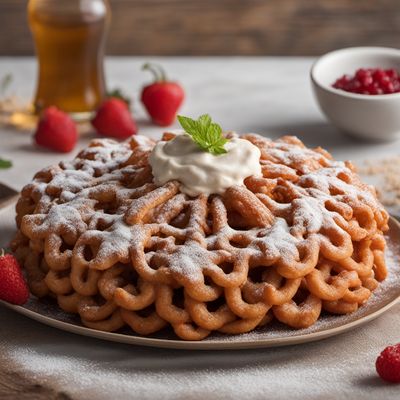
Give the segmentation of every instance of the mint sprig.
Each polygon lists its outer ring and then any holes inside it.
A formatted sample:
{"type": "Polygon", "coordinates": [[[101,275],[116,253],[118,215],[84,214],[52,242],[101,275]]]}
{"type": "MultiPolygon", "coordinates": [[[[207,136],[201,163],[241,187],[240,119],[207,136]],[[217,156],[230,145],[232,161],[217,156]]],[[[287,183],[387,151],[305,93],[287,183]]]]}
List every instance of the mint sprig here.
{"type": "Polygon", "coordinates": [[[222,135],[222,128],[216,123],[212,122],[211,117],[207,114],[202,115],[196,120],[184,116],[178,115],[177,118],[182,127],[191,137],[196,144],[203,150],[215,155],[220,155],[228,152],[224,147],[229,140],[222,135]]]}
{"type": "Polygon", "coordinates": [[[6,169],[12,167],[12,162],[8,160],[0,159],[0,169],[6,169]]]}

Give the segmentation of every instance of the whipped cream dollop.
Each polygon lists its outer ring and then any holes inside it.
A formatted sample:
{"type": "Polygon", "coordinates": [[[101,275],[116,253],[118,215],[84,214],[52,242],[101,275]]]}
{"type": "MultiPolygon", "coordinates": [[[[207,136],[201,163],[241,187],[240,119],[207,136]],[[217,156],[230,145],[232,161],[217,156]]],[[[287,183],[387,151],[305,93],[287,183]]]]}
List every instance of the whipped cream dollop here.
{"type": "Polygon", "coordinates": [[[180,191],[191,196],[196,196],[202,194],[221,194],[228,188],[235,185],[243,185],[244,179],[252,175],[261,176],[260,151],[255,145],[246,140],[235,137],[225,144],[226,153],[221,155],[214,155],[203,150],[194,142],[188,134],[184,133],[178,135],[170,141],[161,141],[156,144],[149,157],[150,164],[152,168],[155,184],[160,186],[171,180],[178,180],[181,184],[180,191]]]}

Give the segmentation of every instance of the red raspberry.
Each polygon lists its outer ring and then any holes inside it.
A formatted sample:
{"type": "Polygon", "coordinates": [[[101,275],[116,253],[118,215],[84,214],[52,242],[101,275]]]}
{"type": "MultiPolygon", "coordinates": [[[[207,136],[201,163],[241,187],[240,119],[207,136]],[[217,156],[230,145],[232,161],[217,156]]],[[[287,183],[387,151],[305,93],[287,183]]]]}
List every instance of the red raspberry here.
{"type": "Polygon", "coordinates": [[[71,151],[76,145],[78,138],[78,134],[76,126],[73,120],[66,114],[53,106],[44,110],[42,114],[34,137],[37,144],[55,151],[66,153],[71,151]]]}
{"type": "Polygon", "coordinates": [[[131,136],[137,132],[137,128],[134,120],[125,101],[117,98],[109,98],[102,103],[97,112],[96,115],[92,121],[92,124],[99,134],[104,136],[108,136],[120,139],[125,139],[131,136]]]}
{"type": "Polygon", "coordinates": [[[1,250],[0,255],[0,299],[4,300],[10,303],[20,305],[24,304],[29,299],[29,291],[18,263],[14,256],[10,254],[4,254],[4,250],[1,250]]]}
{"type": "Polygon", "coordinates": [[[380,377],[385,381],[399,383],[400,381],[400,344],[398,344],[393,346],[389,346],[384,349],[379,356],[376,361],[376,369],[380,377]]]}
{"type": "Polygon", "coordinates": [[[332,86],[335,88],[354,93],[371,95],[388,94],[400,92],[400,77],[398,71],[391,69],[384,70],[379,68],[359,68],[353,76],[344,75],[335,81],[335,82],[332,86]]]}

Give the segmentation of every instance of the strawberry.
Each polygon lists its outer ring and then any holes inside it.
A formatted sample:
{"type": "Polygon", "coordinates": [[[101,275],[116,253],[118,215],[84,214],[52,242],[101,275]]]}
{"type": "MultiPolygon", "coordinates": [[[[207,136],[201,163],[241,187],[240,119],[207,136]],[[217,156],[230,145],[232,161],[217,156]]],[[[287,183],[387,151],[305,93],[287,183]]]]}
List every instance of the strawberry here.
{"type": "Polygon", "coordinates": [[[18,262],[12,254],[4,254],[4,250],[1,250],[0,255],[0,299],[16,305],[22,305],[29,299],[29,291],[18,262]]]}
{"type": "Polygon", "coordinates": [[[118,98],[122,100],[127,104],[128,108],[132,107],[131,106],[131,100],[121,89],[117,88],[107,92],[107,98],[118,98]]]}
{"type": "Polygon", "coordinates": [[[112,137],[119,139],[125,139],[133,135],[138,131],[134,120],[125,101],[118,98],[111,97],[104,101],[99,108],[93,120],[91,121],[93,126],[100,135],[112,137]]]}
{"type": "Polygon", "coordinates": [[[169,81],[167,79],[164,70],[159,66],[146,63],[142,68],[144,70],[148,70],[152,72],[155,78],[154,82],[146,86],[142,89],[141,100],[145,107],[153,122],[161,126],[169,126],[175,121],[176,115],[184,99],[184,92],[182,88],[178,83],[169,81]]]}
{"type": "Polygon", "coordinates": [[[376,369],[380,377],[384,380],[390,382],[396,383],[400,383],[400,344],[398,344],[393,346],[389,346],[384,349],[379,356],[376,361],[376,369]]]}
{"type": "Polygon", "coordinates": [[[34,138],[37,144],[55,151],[65,153],[70,152],[76,145],[78,138],[78,134],[76,126],[74,122],[69,115],[65,113],[53,106],[50,107],[45,109],[41,116],[34,138]]]}

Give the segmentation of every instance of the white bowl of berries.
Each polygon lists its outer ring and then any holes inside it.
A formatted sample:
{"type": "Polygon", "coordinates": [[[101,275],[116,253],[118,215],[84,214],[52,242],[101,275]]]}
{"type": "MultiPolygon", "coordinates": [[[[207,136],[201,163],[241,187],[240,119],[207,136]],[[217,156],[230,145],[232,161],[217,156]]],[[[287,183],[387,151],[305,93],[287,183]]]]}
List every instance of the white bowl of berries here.
{"type": "Polygon", "coordinates": [[[340,129],[352,135],[372,140],[385,141],[400,138],[400,50],[392,48],[378,47],[356,47],[338,50],[328,53],[317,60],[311,68],[311,78],[313,89],[321,110],[332,123],[340,129]]]}

